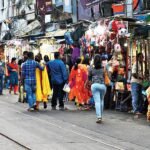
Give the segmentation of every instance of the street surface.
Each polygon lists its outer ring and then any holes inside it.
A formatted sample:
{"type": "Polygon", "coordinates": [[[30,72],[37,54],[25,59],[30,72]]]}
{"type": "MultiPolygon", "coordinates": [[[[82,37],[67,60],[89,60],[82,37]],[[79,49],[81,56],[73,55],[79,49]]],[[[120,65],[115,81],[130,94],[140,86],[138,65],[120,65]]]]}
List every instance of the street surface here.
{"type": "Polygon", "coordinates": [[[6,91],[5,94],[0,97],[0,150],[20,150],[24,149],[35,150],[150,150],[150,124],[146,122],[145,116],[141,116],[143,117],[135,120],[131,114],[113,111],[104,111],[104,120],[103,124],[96,124],[95,111],[77,111],[73,103],[70,102],[65,105],[70,110],[62,111],[56,110],[51,110],[50,103],[47,110],[43,110],[42,105],[41,106],[41,110],[38,112],[27,112],[28,105],[16,102],[18,101],[17,96],[10,95],[6,91]],[[2,136],[3,135],[7,136],[6,137],[2,136]],[[11,139],[5,138],[7,137],[11,139]]]}

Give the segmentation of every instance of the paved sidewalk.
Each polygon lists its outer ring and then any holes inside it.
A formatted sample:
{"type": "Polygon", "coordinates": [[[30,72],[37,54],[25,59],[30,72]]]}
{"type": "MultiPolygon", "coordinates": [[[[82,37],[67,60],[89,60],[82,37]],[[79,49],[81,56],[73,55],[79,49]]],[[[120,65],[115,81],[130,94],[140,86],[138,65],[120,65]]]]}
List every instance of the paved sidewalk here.
{"type": "MultiPolygon", "coordinates": [[[[146,119],[143,115],[142,118],[135,120],[133,115],[125,113],[113,111],[104,111],[104,123],[99,125],[95,123],[96,119],[95,115],[95,111],[81,111],[77,110],[73,102],[66,103],[66,107],[70,110],[62,111],[57,110],[52,112],[49,102],[47,111],[43,109],[43,105],[41,103],[41,110],[38,112],[27,112],[28,104],[17,103],[18,97],[7,93],[5,95],[0,97],[0,111],[1,109],[0,118],[0,132],[7,135],[26,146],[27,146],[34,150],[91,150],[95,149],[100,150],[114,150],[118,149],[123,150],[149,150],[150,144],[149,140],[150,138],[150,128],[149,123],[146,122],[146,119]]],[[[12,150],[17,150],[15,149],[9,149],[12,150]]]]}
{"type": "Polygon", "coordinates": [[[13,150],[11,149],[18,150],[25,150],[25,149],[19,146],[13,142],[4,137],[0,135],[0,150],[13,150]]]}

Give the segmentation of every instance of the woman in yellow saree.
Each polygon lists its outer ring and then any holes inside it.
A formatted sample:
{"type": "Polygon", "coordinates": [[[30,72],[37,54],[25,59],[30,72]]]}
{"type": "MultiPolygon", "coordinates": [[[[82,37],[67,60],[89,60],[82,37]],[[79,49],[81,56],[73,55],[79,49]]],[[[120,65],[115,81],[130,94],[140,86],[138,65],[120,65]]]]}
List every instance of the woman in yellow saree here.
{"type": "MultiPolygon", "coordinates": [[[[51,89],[50,87],[48,75],[46,67],[45,66],[44,71],[40,71],[37,67],[36,72],[36,105],[38,110],[39,108],[40,101],[41,102],[43,102],[44,108],[45,110],[47,107],[48,97],[51,93],[51,89]]],[[[40,60],[38,56],[36,56],[35,60],[39,62],[40,62],[40,60]]]]}

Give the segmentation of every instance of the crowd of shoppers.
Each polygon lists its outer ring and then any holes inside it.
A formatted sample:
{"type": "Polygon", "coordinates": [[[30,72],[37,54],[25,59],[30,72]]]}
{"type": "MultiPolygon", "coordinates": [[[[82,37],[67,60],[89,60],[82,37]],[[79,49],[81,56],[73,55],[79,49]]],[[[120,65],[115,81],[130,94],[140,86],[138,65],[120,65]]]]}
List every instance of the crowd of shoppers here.
{"type": "MultiPolygon", "coordinates": [[[[23,58],[16,62],[16,58],[12,58],[11,62],[4,63],[0,58],[0,95],[4,94],[3,93],[3,77],[6,69],[8,72],[8,78],[10,82],[9,93],[11,94],[13,89],[15,95],[21,92],[18,87],[23,86],[23,88],[26,93],[25,97],[29,105],[28,111],[39,110],[39,106],[42,101],[45,110],[47,107],[47,105],[50,95],[52,95],[51,106],[53,110],[56,110],[57,104],[57,99],[59,102],[59,109],[64,111],[64,98],[67,96],[68,99],[75,102],[76,106],[79,110],[89,110],[94,105],[96,111],[97,123],[101,123],[102,121],[104,105],[105,104],[110,102],[112,91],[111,79],[112,73],[109,69],[109,65],[113,64],[110,60],[105,67],[102,62],[102,57],[98,52],[94,55],[85,55],[84,58],[80,58],[79,49],[76,45],[73,50],[71,60],[71,64],[67,64],[67,60],[63,57],[61,57],[59,52],[54,52],[54,60],[50,60],[50,59],[47,55],[42,58],[41,54],[39,54],[34,57],[34,53],[25,51],[23,54],[23,58]],[[66,94],[64,91],[64,86],[67,84],[71,90],[66,94]],[[91,104],[92,99],[95,101],[91,104]]],[[[142,85],[141,85],[143,78],[142,73],[141,75],[142,68],[140,67],[143,60],[143,54],[139,53],[137,56],[137,62],[133,65],[132,72],[131,86],[132,102],[133,113],[139,116],[142,112],[142,107],[143,103],[142,96],[142,85]]]]}

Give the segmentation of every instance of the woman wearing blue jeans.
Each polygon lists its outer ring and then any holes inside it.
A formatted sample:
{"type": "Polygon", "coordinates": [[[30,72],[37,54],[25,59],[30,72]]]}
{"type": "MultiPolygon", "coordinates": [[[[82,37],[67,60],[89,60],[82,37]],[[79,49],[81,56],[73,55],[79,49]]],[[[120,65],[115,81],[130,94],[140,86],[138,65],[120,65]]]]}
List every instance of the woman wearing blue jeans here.
{"type": "Polygon", "coordinates": [[[96,123],[101,123],[102,121],[102,116],[104,105],[104,98],[106,91],[106,87],[104,83],[104,69],[102,67],[101,59],[100,55],[96,55],[94,59],[94,67],[91,67],[89,70],[89,80],[92,81],[92,85],[91,88],[93,96],[95,102],[95,106],[97,119],[96,123]]]}

